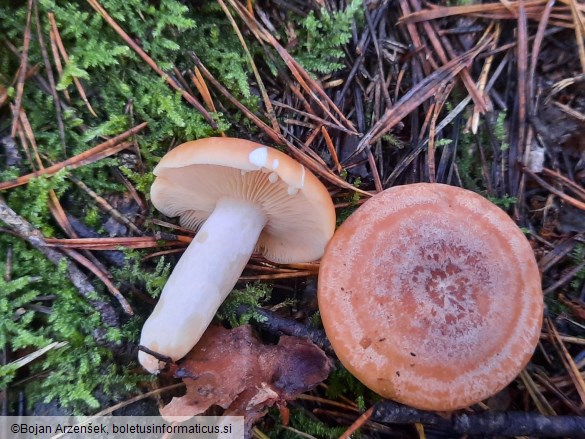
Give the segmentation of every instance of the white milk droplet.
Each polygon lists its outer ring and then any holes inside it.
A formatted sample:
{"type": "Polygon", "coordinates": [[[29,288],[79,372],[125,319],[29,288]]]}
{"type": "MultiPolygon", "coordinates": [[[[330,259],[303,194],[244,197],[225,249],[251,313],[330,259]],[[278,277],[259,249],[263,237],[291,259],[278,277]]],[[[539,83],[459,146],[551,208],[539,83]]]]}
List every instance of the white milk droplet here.
{"type": "Polygon", "coordinates": [[[278,175],[274,172],[273,172],[269,175],[268,179],[270,183],[275,183],[278,179],[278,175]]]}
{"type": "Polygon", "coordinates": [[[266,166],[266,164],[268,157],[268,151],[267,147],[261,147],[252,151],[249,155],[249,162],[260,168],[266,166]]]}

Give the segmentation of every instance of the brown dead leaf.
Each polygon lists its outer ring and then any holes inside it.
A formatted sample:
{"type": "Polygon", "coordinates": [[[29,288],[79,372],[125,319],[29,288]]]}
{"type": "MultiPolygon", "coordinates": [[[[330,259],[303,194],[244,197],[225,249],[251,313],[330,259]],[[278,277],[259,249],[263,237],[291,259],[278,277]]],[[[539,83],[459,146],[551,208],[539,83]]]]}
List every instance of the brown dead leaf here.
{"type": "Polygon", "coordinates": [[[282,336],[277,345],[264,345],[253,336],[250,326],[242,326],[229,331],[221,327],[211,326],[206,332],[198,344],[185,358],[174,376],[183,379],[187,387],[187,392],[183,397],[175,398],[166,406],[161,409],[161,415],[165,417],[178,416],[186,419],[204,412],[214,404],[226,409],[224,415],[244,416],[247,431],[264,414],[267,408],[277,403],[283,403],[312,388],[327,378],[332,365],[324,352],[310,341],[302,338],[282,336]]]}

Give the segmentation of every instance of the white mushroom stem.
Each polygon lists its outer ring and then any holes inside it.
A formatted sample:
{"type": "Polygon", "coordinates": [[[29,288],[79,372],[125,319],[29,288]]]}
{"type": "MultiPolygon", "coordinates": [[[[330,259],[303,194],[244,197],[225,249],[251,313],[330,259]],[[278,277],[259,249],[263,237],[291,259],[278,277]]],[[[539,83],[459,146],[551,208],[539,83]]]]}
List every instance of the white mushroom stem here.
{"type": "MultiPolygon", "coordinates": [[[[262,211],[250,203],[232,199],[221,199],[186,250],[167,281],[157,305],[143,327],[140,344],[164,356],[177,360],[186,355],[199,340],[210,323],[221,304],[235,285],[252,253],[262,230],[267,220],[262,211]]],[[[138,353],[140,363],[152,373],[157,373],[161,366],[156,358],[142,351],[138,353]]]]}

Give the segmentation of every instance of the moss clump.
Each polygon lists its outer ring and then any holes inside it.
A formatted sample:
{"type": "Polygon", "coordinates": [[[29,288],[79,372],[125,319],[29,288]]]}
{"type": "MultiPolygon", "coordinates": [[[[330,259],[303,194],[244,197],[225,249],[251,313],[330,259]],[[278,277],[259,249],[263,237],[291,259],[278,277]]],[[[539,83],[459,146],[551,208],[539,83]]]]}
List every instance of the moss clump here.
{"type": "MultiPolygon", "coordinates": [[[[64,265],[56,268],[38,252],[29,248],[23,241],[15,240],[5,235],[0,237],[0,254],[7,254],[9,247],[13,255],[12,281],[0,278],[0,349],[12,353],[9,358],[13,361],[32,351],[43,348],[54,341],[66,342],[66,346],[47,352],[42,361],[31,363],[29,375],[43,377],[29,381],[27,396],[30,402],[58,400],[61,405],[79,413],[85,413],[90,409],[97,409],[100,405],[94,394],[98,390],[105,391],[112,397],[123,395],[136,388],[137,381],[145,379],[114,363],[111,346],[121,342],[127,335],[127,330],[102,326],[99,316],[78,294],[74,287],[64,280],[68,276],[64,265]]],[[[0,367],[0,388],[6,389],[13,380],[18,377],[20,370],[10,365],[0,367]]],[[[6,273],[6,264],[0,260],[0,272],[6,273]]]]}
{"type": "MultiPolygon", "coordinates": [[[[317,15],[312,11],[305,17],[296,19],[299,26],[299,39],[300,43],[294,50],[293,54],[306,70],[318,74],[328,74],[342,69],[345,65],[339,61],[344,57],[343,47],[350,41],[352,34],[351,29],[352,23],[358,16],[358,11],[362,11],[362,2],[358,0],[352,0],[344,10],[330,12],[323,7],[317,15]]],[[[363,15],[358,18],[363,19],[363,15]]]]}
{"type": "MultiPolygon", "coordinates": [[[[102,232],[109,215],[98,209],[91,199],[67,177],[74,176],[103,198],[118,197],[127,191],[111,170],[118,167],[146,198],[152,179],[152,168],[166,151],[178,142],[217,134],[199,113],[157,75],[86,2],[42,0],[36,3],[43,36],[56,79],[64,130],[64,144],[59,133],[55,103],[46,83],[46,70],[33,17],[28,63],[39,68],[39,82],[32,76],[25,83],[22,107],[28,117],[42,158],[47,166],[83,152],[91,147],[144,121],[148,122],[148,128],[134,136],[138,148],[71,171],[63,171],[52,177],[34,179],[28,184],[3,193],[8,205],[48,237],[65,237],[49,211],[49,194],[53,189],[67,213],[79,218],[89,227],[102,232]],[[49,14],[53,14],[69,60],[63,63],[63,75],[57,75],[49,42],[49,14]],[[79,79],[97,117],[92,114],[73,83],[79,79]]],[[[4,273],[7,253],[12,248],[11,281],[0,281],[0,348],[7,352],[11,362],[54,341],[67,342],[66,346],[49,352],[26,369],[28,375],[40,374],[41,379],[26,380],[28,402],[54,400],[81,413],[91,413],[99,407],[96,391],[116,398],[127,392],[137,392],[137,382],[150,379],[132,374],[114,358],[115,346],[136,340],[143,317],[128,319],[121,328],[103,328],[99,316],[77,293],[63,268],[58,270],[40,254],[17,237],[5,233],[0,238],[0,268],[4,273]]],[[[172,76],[177,70],[189,81],[188,71],[193,68],[187,52],[194,51],[216,78],[247,106],[256,109],[257,97],[250,92],[248,64],[240,44],[224,14],[213,1],[188,7],[178,0],[162,0],[155,3],[136,0],[102,0],[101,4],[111,16],[155,61],[160,68],[172,76]]],[[[129,291],[139,287],[154,296],[158,295],[171,268],[163,258],[154,263],[142,261],[143,253],[130,252],[123,267],[111,270],[114,282],[131,302],[135,302],[129,291]]],[[[26,2],[0,5],[0,16],[4,37],[18,48],[22,42],[27,15],[26,2]]],[[[11,84],[21,60],[4,45],[0,45],[0,84],[11,84]]],[[[21,158],[17,166],[7,167],[0,162],[0,180],[7,180],[32,171],[32,164],[20,149],[21,158]]],[[[14,396],[18,391],[11,386],[23,376],[25,369],[6,366],[0,369],[0,386],[14,396]]],[[[237,121],[241,116],[213,114],[221,131],[229,130],[232,118],[237,121]]],[[[97,280],[96,289],[102,300],[114,303],[97,280]]],[[[0,122],[0,137],[7,136],[10,126],[0,122]]],[[[9,96],[14,99],[16,89],[8,88],[9,96]]],[[[151,226],[145,232],[154,232],[158,228],[151,226]]],[[[252,52],[259,50],[249,43],[252,52]]]]}
{"type": "MultiPolygon", "coordinates": [[[[296,430],[317,438],[332,439],[340,437],[345,431],[348,428],[344,426],[330,426],[314,417],[310,415],[305,411],[301,409],[292,409],[290,416],[290,426],[296,430]]],[[[270,437],[291,439],[300,437],[294,430],[282,429],[269,433],[270,437]]],[[[358,434],[354,437],[359,437],[359,432],[358,434]]]]}
{"type": "Polygon", "coordinates": [[[233,290],[221,306],[218,312],[218,317],[229,322],[232,327],[237,327],[249,323],[251,319],[260,322],[266,320],[263,316],[254,311],[256,308],[260,307],[262,303],[267,302],[270,298],[272,290],[269,285],[258,283],[253,284],[247,284],[243,290],[233,290]],[[245,306],[251,310],[242,313],[237,310],[242,306],[245,306]]]}

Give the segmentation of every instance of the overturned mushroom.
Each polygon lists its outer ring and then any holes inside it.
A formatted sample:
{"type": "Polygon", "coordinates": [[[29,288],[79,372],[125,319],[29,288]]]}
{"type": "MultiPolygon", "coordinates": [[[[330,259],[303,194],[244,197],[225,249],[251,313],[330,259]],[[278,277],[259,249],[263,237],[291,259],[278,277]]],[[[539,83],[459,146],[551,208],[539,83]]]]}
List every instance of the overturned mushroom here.
{"type": "Polygon", "coordinates": [[[482,197],[469,191],[447,185],[422,183],[391,188],[371,198],[342,224],[331,241],[321,262],[318,294],[319,306],[325,330],[339,359],[360,381],[383,396],[420,409],[446,411],[466,407],[496,393],[512,381],[528,362],[538,342],[543,314],[543,301],[539,271],[530,245],[514,222],[500,209],[482,197]]]}
{"type": "MultiPolygon", "coordinates": [[[[255,249],[273,262],[283,263],[312,261],[321,257],[335,227],[335,213],[332,201],[325,187],[304,166],[277,150],[248,141],[230,138],[209,138],[183,144],[166,154],[154,170],[157,177],[151,188],[153,206],[169,217],[180,216],[180,225],[199,231],[175,267],[152,314],[146,322],[142,331],[140,344],[157,353],[175,360],[182,358],[197,342],[211,321],[221,303],[234,286],[255,249]]],[[[146,369],[154,373],[160,369],[159,360],[144,352],[139,352],[139,360],[146,369]]]]}

